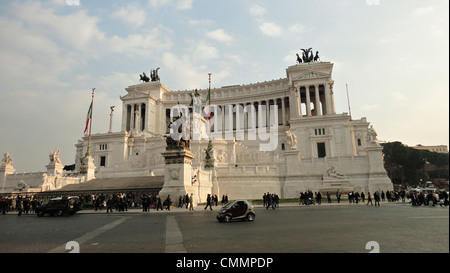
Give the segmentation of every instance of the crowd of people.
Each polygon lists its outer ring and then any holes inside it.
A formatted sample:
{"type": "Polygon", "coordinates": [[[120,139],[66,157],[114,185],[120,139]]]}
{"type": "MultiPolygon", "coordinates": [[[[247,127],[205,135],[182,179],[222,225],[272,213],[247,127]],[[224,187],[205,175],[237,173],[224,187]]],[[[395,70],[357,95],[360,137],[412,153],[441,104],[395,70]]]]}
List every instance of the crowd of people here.
{"type": "Polygon", "coordinates": [[[9,212],[18,212],[20,216],[23,213],[27,214],[34,213],[37,207],[43,204],[43,200],[34,196],[17,196],[15,199],[11,196],[0,196],[0,208],[1,214],[5,214],[9,212]]]}
{"type": "Polygon", "coordinates": [[[411,199],[410,203],[414,206],[422,206],[420,205],[429,206],[429,205],[436,206],[440,201],[439,205],[444,206],[448,206],[449,202],[448,197],[449,199],[448,193],[444,191],[439,193],[428,191],[430,192],[423,192],[411,191],[409,194],[409,198],[411,199]]]}
{"type": "Polygon", "coordinates": [[[280,199],[278,195],[276,194],[267,192],[267,195],[265,192],[263,195],[263,205],[267,210],[270,206],[273,210],[274,209],[279,207],[279,201],[280,199]]]}
{"type": "MultiPolygon", "coordinates": [[[[139,196],[135,193],[130,192],[124,193],[101,193],[95,194],[87,193],[76,195],[80,198],[81,204],[81,209],[92,208],[96,211],[106,208],[106,213],[110,213],[114,211],[128,211],[128,208],[142,208],[142,212],[165,210],[170,211],[172,206],[194,210],[194,198],[193,194],[180,195],[176,206],[169,195],[162,201],[161,196],[154,193],[147,194],[143,193],[139,196]]],[[[358,204],[360,203],[373,206],[380,206],[380,201],[397,202],[401,200],[404,204],[406,198],[411,200],[408,202],[414,206],[429,205],[435,206],[439,204],[442,206],[448,206],[448,193],[444,191],[439,193],[435,192],[418,192],[414,191],[408,192],[403,190],[399,191],[385,191],[371,193],[357,192],[352,191],[347,193],[347,199],[350,204],[358,204]]],[[[5,214],[11,212],[26,213],[24,214],[34,213],[37,207],[46,203],[51,197],[47,196],[33,195],[17,195],[15,196],[0,196],[0,213],[5,214]]],[[[310,191],[301,192],[299,198],[299,205],[308,205],[321,204],[324,199],[329,203],[333,203],[332,193],[327,192],[323,198],[321,192],[314,192],[310,191]]],[[[267,192],[263,194],[263,206],[267,209],[271,208],[274,209],[279,207],[279,203],[280,197],[276,194],[267,192]]],[[[217,194],[207,194],[205,210],[209,207],[211,211],[213,206],[218,206],[219,200],[217,194]]],[[[342,194],[338,189],[334,194],[337,204],[341,202],[342,194]]],[[[228,201],[228,194],[223,194],[220,205],[224,206],[228,201]]]]}

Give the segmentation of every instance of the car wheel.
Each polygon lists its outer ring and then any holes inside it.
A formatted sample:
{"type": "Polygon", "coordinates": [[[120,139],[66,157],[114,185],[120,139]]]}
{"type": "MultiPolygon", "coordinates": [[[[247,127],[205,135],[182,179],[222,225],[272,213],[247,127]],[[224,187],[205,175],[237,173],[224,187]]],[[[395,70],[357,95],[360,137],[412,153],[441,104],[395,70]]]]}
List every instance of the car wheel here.
{"type": "Polygon", "coordinates": [[[63,211],[62,212],[61,210],[57,212],[57,214],[58,216],[62,216],[64,214],[63,211]]]}
{"type": "Polygon", "coordinates": [[[247,216],[247,220],[250,221],[254,221],[255,217],[255,214],[251,213],[250,212],[247,216]]]}
{"type": "Polygon", "coordinates": [[[228,223],[229,222],[231,221],[231,216],[227,215],[225,216],[224,217],[224,222],[228,223]]]}
{"type": "Polygon", "coordinates": [[[45,213],[43,211],[39,210],[37,213],[38,217],[40,217],[44,216],[45,213]]]}

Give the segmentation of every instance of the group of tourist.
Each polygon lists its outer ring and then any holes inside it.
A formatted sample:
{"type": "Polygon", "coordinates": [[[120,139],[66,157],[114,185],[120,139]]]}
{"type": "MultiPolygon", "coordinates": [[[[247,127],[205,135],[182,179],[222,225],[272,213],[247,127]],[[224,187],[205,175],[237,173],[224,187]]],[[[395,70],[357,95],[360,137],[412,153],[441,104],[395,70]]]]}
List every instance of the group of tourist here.
{"type": "Polygon", "coordinates": [[[151,208],[152,209],[157,211],[160,210],[165,210],[163,209],[170,211],[170,208],[173,202],[169,194],[163,202],[160,195],[156,194],[142,194],[140,197],[141,204],[143,213],[144,212],[149,212],[151,208]]]}
{"type": "MultiPolygon", "coordinates": [[[[130,192],[126,193],[93,194],[87,193],[78,195],[81,202],[81,208],[92,207],[95,211],[101,210],[106,207],[106,213],[117,211],[128,211],[128,208],[135,207],[142,207],[142,212],[148,212],[152,209],[158,211],[163,209],[170,211],[173,202],[169,194],[163,202],[160,196],[154,193],[142,194],[137,199],[135,194],[130,192]]],[[[396,202],[400,201],[405,202],[405,198],[411,199],[409,203],[414,206],[429,205],[436,206],[440,201],[440,205],[448,206],[448,194],[444,191],[440,193],[432,192],[427,193],[412,191],[408,193],[403,190],[399,191],[376,191],[373,195],[369,192],[367,194],[352,191],[347,193],[348,202],[352,204],[362,204],[379,206],[381,201],[396,202]]],[[[26,195],[24,196],[18,195],[16,196],[0,196],[0,213],[5,214],[10,211],[27,214],[34,213],[37,207],[49,200],[43,200],[42,196],[26,195]]],[[[306,205],[321,204],[323,198],[320,192],[314,192],[310,191],[300,192],[299,205],[306,205]]],[[[266,209],[279,207],[279,203],[280,197],[276,194],[267,192],[263,194],[263,205],[266,209]]],[[[194,198],[193,193],[179,196],[177,207],[189,209],[190,211],[194,211],[194,198]]],[[[218,206],[218,195],[209,194],[207,195],[205,210],[209,207],[211,211],[213,206],[218,206]]],[[[221,205],[223,206],[228,203],[228,195],[224,194],[221,200],[221,205]]],[[[334,194],[338,203],[341,203],[341,193],[338,189],[334,194]]],[[[326,198],[328,203],[332,203],[331,192],[326,192],[326,198]]],[[[48,195],[45,199],[51,199],[48,195]]]]}
{"type": "Polygon", "coordinates": [[[436,206],[441,199],[443,201],[439,204],[442,206],[448,206],[449,202],[448,197],[449,199],[448,193],[444,191],[439,193],[429,191],[428,193],[424,192],[411,191],[409,195],[410,200],[411,199],[410,203],[414,206],[419,206],[423,205],[426,206],[433,205],[431,206],[436,206]]]}
{"type": "Polygon", "coordinates": [[[270,206],[273,209],[279,207],[279,201],[280,199],[278,195],[273,193],[267,192],[267,195],[265,192],[263,195],[263,205],[267,210],[270,206]]]}
{"type": "MultiPolygon", "coordinates": [[[[352,204],[359,204],[360,202],[365,203],[367,196],[367,201],[366,205],[372,205],[373,207],[375,201],[375,206],[379,206],[381,201],[387,200],[389,202],[399,201],[401,198],[405,203],[406,192],[404,191],[399,192],[395,191],[387,191],[386,194],[383,190],[382,192],[377,191],[372,195],[369,191],[366,196],[364,192],[356,192],[352,191],[347,193],[348,202],[352,204]]],[[[314,192],[310,191],[300,193],[299,201],[299,205],[304,205],[321,204],[323,198],[320,192],[314,192]]],[[[341,202],[342,194],[338,189],[335,194],[336,199],[338,204],[341,202]]],[[[330,192],[326,192],[326,198],[328,203],[332,203],[332,198],[330,192]]]]}
{"type": "Polygon", "coordinates": [[[42,199],[39,199],[34,196],[18,196],[14,198],[10,196],[6,197],[4,196],[0,196],[0,213],[2,214],[6,214],[7,212],[14,211],[19,213],[20,216],[23,213],[27,214],[32,213],[34,213],[37,207],[43,204],[43,203],[42,199]]]}

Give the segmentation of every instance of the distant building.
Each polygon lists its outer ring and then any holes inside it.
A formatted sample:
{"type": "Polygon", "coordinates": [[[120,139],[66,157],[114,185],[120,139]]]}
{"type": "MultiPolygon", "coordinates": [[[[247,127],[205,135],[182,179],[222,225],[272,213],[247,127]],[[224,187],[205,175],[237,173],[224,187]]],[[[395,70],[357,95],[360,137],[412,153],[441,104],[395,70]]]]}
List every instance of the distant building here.
{"type": "Polygon", "coordinates": [[[420,150],[427,150],[431,152],[442,153],[448,153],[448,149],[446,145],[440,145],[430,146],[426,146],[419,144],[417,145],[410,148],[412,148],[420,150]]]}

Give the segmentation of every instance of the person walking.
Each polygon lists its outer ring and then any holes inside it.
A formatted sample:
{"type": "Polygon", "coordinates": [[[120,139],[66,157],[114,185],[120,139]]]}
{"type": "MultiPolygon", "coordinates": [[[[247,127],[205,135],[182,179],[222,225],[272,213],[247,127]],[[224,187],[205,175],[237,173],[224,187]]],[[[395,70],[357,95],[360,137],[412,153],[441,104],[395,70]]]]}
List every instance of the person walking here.
{"type": "Polygon", "coordinates": [[[206,207],[204,209],[205,211],[208,207],[209,205],[211,212],[212,210],[212,203],[211,196],[209,193],[207,196],[206,202],[207,201],[206,207]]]}
{"type": "Polygon", "coordinates": [[[274,210],[274,208],[272,204],[273,201],[272,196],[271,194],[267,194],[266,197],[267,201],[266,199],[267,203],[266,201],[266,208],[268,211],[268,209],[271,205],[274,210]]]}
{"type": "Polygon", "coordinates": [[[168,196],[164,202],[165,207],[166,205],[166,210],[170,211],[170,207],[172,203],[172,201],[170,197],[170,195],[168,195],[168,196]]]}
{"type": "Polygon", "coordinates": [[[366,205],[369,205],[370,202],[373,207],[373,205],[372,198],[370,193],[369,191],[367,197],[368,201],[366,205]]]}
{"type": "Polygon", "coordinates": [[[194,211],[193,203],[194,197],[193,198],[193,194],[192,192],[189,198],[188,197],[189,201],[189,211],[192,211],[190,210],[194,211]]]}
{"type": "Polygon", "coordinates": [[[162,200],[161,199],[159,195],[156,195],[156,210],[158,211],[159,209],[163,210],[162,200]]]}
{"type": "Polygon", "coordinates": [[[327,195],[327,199],[328,203],[332,203],[331,199],[331,195],[328,191],[326,194],[327,195]]]}
{"type": "Polygon", "coordinates": [[[114,201],[113,201],[112,197],[109,197],[109,198],[106,204],[107,205],[107,209],[106,213],[109,213],[109,210],[112,214],[113,210],[112,209],[114,205],[114,201]]]}
{"type": "Polygon", "coordinates": [[[375,206],[377,206],[377,203],[379,207],[380,205],[380,195],[378,191],[377,190],[374,194],[375,206]]]}

